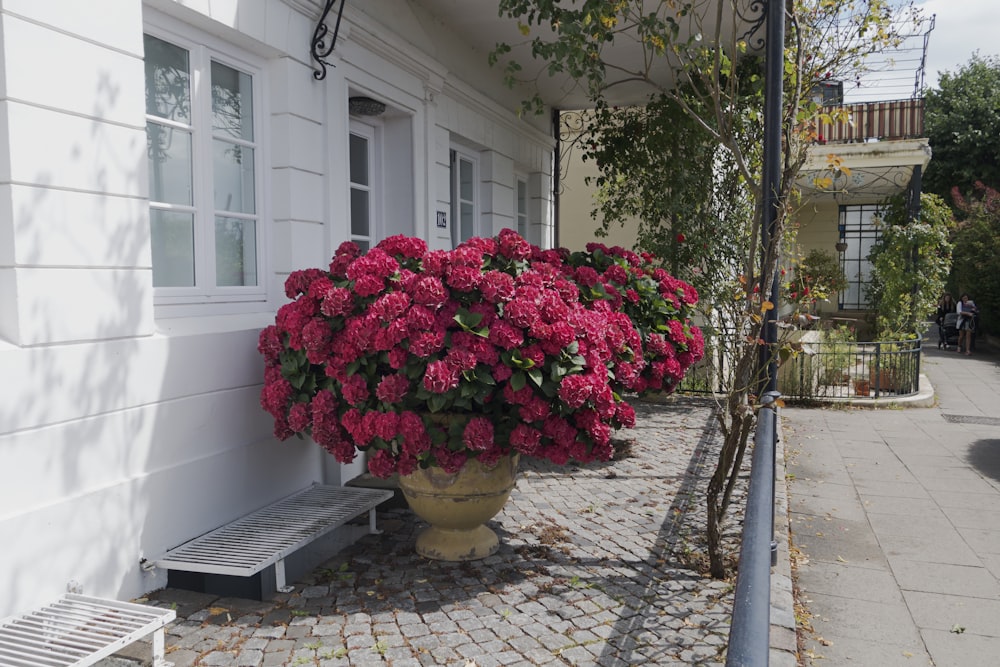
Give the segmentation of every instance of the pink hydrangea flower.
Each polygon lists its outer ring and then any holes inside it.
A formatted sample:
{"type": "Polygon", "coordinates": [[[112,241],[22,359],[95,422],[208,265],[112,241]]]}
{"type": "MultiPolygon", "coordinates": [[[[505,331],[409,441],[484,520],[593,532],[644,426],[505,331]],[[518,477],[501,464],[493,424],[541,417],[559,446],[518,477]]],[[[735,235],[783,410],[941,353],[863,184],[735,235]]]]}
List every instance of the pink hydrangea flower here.
{"type": "Polygon", "coordinates": [[[484,298],[489,302],[494,304],[508,301],[514,296],[515,286],[514,278],[508,274],[499,271],[491,270],[484,274],[479,286],[481,292],[484,298]]]}
{"type": "Polygon", "coordinates": [[[366,380],[362,375],[350,375],[341,385],[341,392],[344,399],[350,405],[358,406],[364,403],[370,397],[366,380]]]}
{"type": "Polygon", "coordinates": [[[513,447],[520,453],[529,456],[535,456],[541,443],[542,435],[540,431],[525,424],[518,424],[511,433],[510,440],[513,447]]]}
{"type": "Polygon", "coordinates": [[[563,377],[560,383],[558,391],[559,398],[571,409],[577,409],[584,405],[590,398],[593,392],[593,388],[590,380],[585,375],[568,375],[563,377]]]}
{"type": "Polygon", "coordinates": [[[376,392],[376,397],[385,404],[397,404],[401,402],[409,389],[409,381],[407,377],[403,375],[396,374],[385,376],[379,383],[376,392]]]}
{"type": "Polygon", "coordinates": [[[381,449],[368,459],[368,468],[373,476],[384,479],[393,475],[396,471],[396,461],[387,450],[381,449]]]}
{"type": "Polygon", "coordinates": [[[459,378],[458,371],[449,366],[445,361],[436,361],[428,364],[423,380],[423,387],[434,394],[443,394],[458,386],[459,378]]]}
{"type": "Polygon", "coordinates": [[[471,450],[481,452],[486,450],[492,446],[494,441],[494,430],[493,425],[487,418],[481,417],[473,417],[466,425],[463,431],[462,440],[464,445],[471,450]]]}

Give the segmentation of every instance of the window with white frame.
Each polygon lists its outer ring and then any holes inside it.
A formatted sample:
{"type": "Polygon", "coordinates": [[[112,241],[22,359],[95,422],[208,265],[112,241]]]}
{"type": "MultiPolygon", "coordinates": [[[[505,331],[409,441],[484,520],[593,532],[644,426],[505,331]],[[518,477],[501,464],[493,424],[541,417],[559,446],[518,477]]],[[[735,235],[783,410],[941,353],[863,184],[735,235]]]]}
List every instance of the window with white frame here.
{"type": "Polygon", "coordinates": [[[380,166],[377,128],[371,125],[352,120],[350,124],[349,145],[350,219],[350,230],[351,240],[363,250],[367,250],[381,239],[381,209],[380,166]]]}
{"type": "Polygon", "coordinates": [[[515,180],[515,202],[516,230],[520,236],[527,239],[529,226],[528,205],[528,183],[527,178],[521,175],[516,175],[515,180]]]}
{"type": "Polygon", "coordinates": [[[456,245],[478,234],[477,215],[477,199],[476,195],[478,179],[478,159],[474,154],[461,150],[451,149],[451,181],[450,185],[452,214],[452,229],[453,243],[456,245]]]}
{"type": "Polygon", "coordinates": [[[264,297],[261,275],[263,253],[260,196],[261,186],[259,69],[206,46],[182,38],[150,33],[144,34],[147,148],[154,286],[158,303],[193,303],[260,300],[264,297]]]}
{"type": "Polygon", "coordinates": [[[867,288],[870,283],[872,265],[868,255],[881,235],[877,222],[881,216],[881,207],[873,204],[840,206],[840,218],[839,225],[840,241],[846,244],[846,248],[841,254],[842,265],[847,282],[847,287],[840,295],[839,308],[844,309],[864,309],[869,306],[867,288]]]}

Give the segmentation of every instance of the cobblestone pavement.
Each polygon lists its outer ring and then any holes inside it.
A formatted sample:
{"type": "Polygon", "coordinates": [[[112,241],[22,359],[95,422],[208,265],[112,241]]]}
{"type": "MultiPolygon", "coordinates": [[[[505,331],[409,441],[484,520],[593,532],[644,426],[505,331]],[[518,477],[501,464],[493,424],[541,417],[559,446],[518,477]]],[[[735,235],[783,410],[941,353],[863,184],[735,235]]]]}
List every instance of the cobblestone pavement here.
{"type": "MultiPolygon", "coordinates": [[[[178,616],[167,633],[167,656],[176,666],[389,665],[396,667],[440,665],[488,667],[496,665],[722,665],[733,601],[731,583],[700,576],[695,566],[704,536],[704,490],[720,442],[711,402],[681,398],[665,403],[638,403],[638,427],[623,434],[632,441],[617,461],[584,467],[556,467],[524,460],[512,498],[491,525],[502,536],[500,552],[484,560],[458,564],[429,561],[413,553],[413,540],[422,523],[404,508],[378,513],[382,534],[367,535],[318,568],[291,593],[260,602],[166,589],[150,595],[150,604],[175,606],[178,616]]],[[[741,483],[732,512],[741,515],[743,500],[741,483]]],[[[735,550],[738,526],[730,529],[727,539],[735,550]]]]}

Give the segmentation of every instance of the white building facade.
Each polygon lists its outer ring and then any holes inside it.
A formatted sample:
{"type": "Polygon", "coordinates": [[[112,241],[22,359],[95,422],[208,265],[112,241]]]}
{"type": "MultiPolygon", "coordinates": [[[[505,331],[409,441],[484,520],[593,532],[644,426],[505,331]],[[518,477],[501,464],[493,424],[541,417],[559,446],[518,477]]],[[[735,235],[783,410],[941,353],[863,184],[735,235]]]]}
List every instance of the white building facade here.
{"type": "MultiPolygon", "coordinates": [[[[310,44],[325,3],[315,0],[0,0],[0,441],[0,618],[52,599],[72,584],[90,594],[129,599],[166,585],[166,574],[140,565],[178,544],[317,481],[338,484],[361,472],[332,465],[318,446],[301,440],[275,441],[270,417],[258,406],[264,365],[256,349],[258,334],[284,302],[283,280],[292,270],[326,266],[335,248],[348,238],[367,246],[395,233],[421,236],[435,248],[511,226],[542,247],[552,245],[553,139],[547,116],[519,118],[515,111],[524,94],[504,88],[499,70],[417,1],[375,0],[345,2],[337,41],[323,80],[315,76],[310,44]]],[[[340,1],[326,20],[332,34],[340,1]]]]}

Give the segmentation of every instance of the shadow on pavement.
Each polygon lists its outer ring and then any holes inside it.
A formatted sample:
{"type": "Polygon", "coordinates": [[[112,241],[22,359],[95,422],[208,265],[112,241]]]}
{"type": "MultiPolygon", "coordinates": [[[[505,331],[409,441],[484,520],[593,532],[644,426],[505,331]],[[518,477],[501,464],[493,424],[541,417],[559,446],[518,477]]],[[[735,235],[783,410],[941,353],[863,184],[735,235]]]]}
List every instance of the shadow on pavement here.
{"type": "Polygon", "coordinates": [[[987,439],[975,441],[969,449],[968,458],[968,462],[981,473],[995,480],[1000,481],[1000,439],[987,439]]]}

